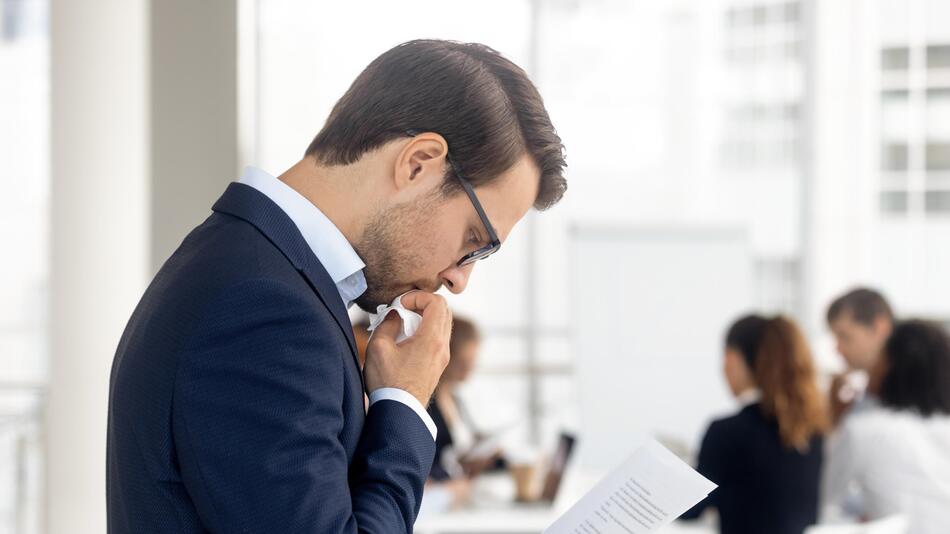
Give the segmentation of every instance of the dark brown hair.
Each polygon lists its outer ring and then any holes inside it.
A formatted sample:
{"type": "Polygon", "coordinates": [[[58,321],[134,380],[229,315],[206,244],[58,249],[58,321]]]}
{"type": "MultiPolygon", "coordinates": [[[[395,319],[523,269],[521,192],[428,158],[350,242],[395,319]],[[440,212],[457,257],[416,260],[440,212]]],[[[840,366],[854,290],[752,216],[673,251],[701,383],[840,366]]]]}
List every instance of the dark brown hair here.
{"type": "Polygon", "coordinates": [[[937,324],[921,320],[907,320],[897,325],[885,345],[886,369],[878,393],[883,405],[900,410],[913,410],[924,416],[935,414],[950,414],[950,336],[937,324]]]}
{"type": "Polygon", "coordinates": [[[866,288],[855,288],[834,300],[829,307],[826,319],[829,324],[839,318],[843,313],[848,312],[856,322],[865,326],[871,326],[877,317],[886,317],[889,321],[893,321],[894,317],[891,307],[882,294],[872,289],[866,288]]]}
{"type": "Polygon", "coordinates": [[[799,329],[790,319],[780,316],[770,319],[754,315],[745,317],[734,323],[727,334],[726,345],[740,352],[752,371],[753,377],[761,393],[760,408],[764,414],[777,420],[781,441],[787,446],[803,450],[807,449],[813,436],[824,433],[829,427],[827,410],[823,398],[818,389],[812,357],[807,342],[799,329]]]}
{"type": "MultiPolygon", "coordinates": [[[[357,161],[366,153],[407,134],[408,130],[439,133],[447,140],[450,154],[462,174],[475,186],[487,184],[509,169],[526,153],[531,157],[541,171],[540,188],[533,206],[541,211],[559,202],[567,187],[563,172],[566,166],[562,142],[551,122],[539,93],[522,69],[486,45],[436,40],[415,40],[397,46],[378,57],[361,73],[334,107],[323,128],[308,147],[306,154],[327,165],[345,165],[357,161]]],[[[448,195],[462,190],[448,167],[443,193],[448,195]]]]}

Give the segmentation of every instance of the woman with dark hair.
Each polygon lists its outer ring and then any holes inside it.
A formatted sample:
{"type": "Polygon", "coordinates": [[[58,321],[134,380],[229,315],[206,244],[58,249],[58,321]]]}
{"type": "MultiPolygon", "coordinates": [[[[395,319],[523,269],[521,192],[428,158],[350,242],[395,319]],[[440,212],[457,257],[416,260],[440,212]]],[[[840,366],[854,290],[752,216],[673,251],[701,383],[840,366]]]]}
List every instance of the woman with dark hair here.
{"type": "Polygon", "coordinates": [[[712,422],[701,445],[697,470],[719,486],[710,496],[685,514],[682,519],[696,519],[706,508],[714,507],[719,511],[720,533],[725,534],[801,534],[807,526],[817,522],[819,481],[822,457],[822,436],[828,426],[826,407],[817,387],[811,354],[803,335],[792,321],[784,317],[767,318],[750,314],[730,326],[725,343],[724,372],[731,391],[745,405],[736,415],[712,422]]]}
{"type": "Polygon", "coordinates": [[[876,394],[877,404],[848,418],[830,442],[828,462],[824,477],[823,500],[832,507],[839,507],[864,519],[876,519],[896,514],[905,515],[914,534],[946,534],[950,529],[950,336],[936,324],[918,320],[898,323],[886,344],[883,356],[869,377],[869,391],[876,394]]]}

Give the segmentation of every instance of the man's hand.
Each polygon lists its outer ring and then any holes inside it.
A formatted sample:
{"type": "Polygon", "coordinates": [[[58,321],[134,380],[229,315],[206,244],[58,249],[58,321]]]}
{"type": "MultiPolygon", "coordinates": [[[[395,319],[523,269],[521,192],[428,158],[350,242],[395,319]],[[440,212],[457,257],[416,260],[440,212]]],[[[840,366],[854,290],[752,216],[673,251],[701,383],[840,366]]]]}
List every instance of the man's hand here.
{"type": "Polygon", "coordinates": [[[405,308],[422,315],[421,325],[413,336],[397,345],[395,339],[399,333],[401,320],[397,313],[389,313],[385,320],[376,328],[368,345],[364,375],[369,392],[386,387],[402,389],[417,398],[423,406],[427,405],[449,359],[449,342],[452,324],[452,317],[444,297],[420,291],[414,291],[402,296],[401,303],[405,308]]]}
{"type": "Polygon", "coordinates": [[[495,465],[502,456],[500,450],[489,457],[476,459],[473,460],[462,457],[459,461],[467,478],[471,479],[476,477],[489,468],[495,465]]]}
{"type": "Polygon", "coordinates": [[[829,393],[830,395],[830,403],[829,403],[832,425],[837,427],[843,417],[851,407],[857,394],[853,387],[848,382],[847,374],[838,374],[833,377],[829,393]]]}

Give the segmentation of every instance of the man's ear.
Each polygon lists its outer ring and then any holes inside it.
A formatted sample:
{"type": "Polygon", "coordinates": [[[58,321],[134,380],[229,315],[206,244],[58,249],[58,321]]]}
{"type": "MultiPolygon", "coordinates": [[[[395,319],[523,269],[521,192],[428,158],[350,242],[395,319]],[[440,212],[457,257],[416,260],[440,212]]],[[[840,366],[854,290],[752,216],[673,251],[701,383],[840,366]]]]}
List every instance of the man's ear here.
{"type": "Polygon", "coordinates": [[[401,190],[411,185],[427,185],[435,180],[441,183],[445,167],[448,148],[447,143],[441,135],[430,132],[425,132],[417,135],[408,140],[402,149],[398,154],[394,163],[394,185],[397,190],[401,190]]]}
{"type": "Polygon", "coordinates": [[[877,315],[873,320],[874,327],[875,331],[881,335],[886,338],[890,335],[892,328],[892,321],[887,317],[883,315],[877,315]]]}

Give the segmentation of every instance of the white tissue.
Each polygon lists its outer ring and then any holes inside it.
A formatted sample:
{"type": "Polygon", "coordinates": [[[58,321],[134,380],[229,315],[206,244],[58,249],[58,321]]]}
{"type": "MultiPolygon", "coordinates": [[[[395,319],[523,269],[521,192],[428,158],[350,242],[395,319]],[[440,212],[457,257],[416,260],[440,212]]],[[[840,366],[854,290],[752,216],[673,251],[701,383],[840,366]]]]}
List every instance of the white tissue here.
{"type": "Polygon", "coordinates": [[[368,331],[373,332],[384,320],[390,311],[394,311],[401,317],[401,330],[396,339],[397,344],[411,337],[416,331],[421,323],[422,317],[418,314],[405,308],[401,303],[402,294],[389,305],[378,305],[376,314],[370,314],[370,324],[368,331]]]}

